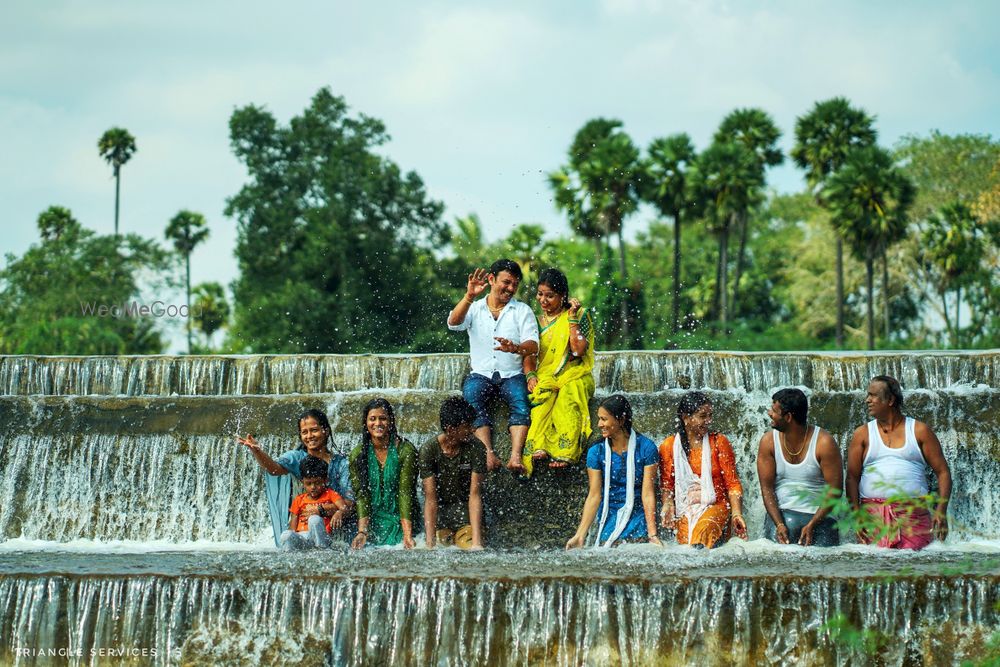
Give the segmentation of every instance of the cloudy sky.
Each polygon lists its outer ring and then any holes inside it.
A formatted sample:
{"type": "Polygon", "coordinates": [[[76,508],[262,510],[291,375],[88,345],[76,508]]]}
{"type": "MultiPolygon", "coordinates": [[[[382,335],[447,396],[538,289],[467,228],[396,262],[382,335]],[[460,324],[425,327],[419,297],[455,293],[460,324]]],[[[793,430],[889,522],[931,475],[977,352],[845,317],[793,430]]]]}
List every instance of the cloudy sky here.
{"type": "MultiPolygon", "coordinates": [[[[302,0],[283,7],[273,2],[4,1],[0,10],[0,253],[20,253],[37,240],[36,215],[53,203],[69,207],[84,225],[106,234],[113,230],[113,180],[95,145],[103,131],[117,124],[132,131],[139,150],[122,174],[122,229],[160,238],[169,218],[184,207],[207,216],[213,236],[193,254],[192,281],[234,279],[235,222],[222,216],[226,199],[238,190],[246,175],[228,148],[227,121],[234,108],[251,103],[268,107],[283,123],[302,110],[319,87],[328,86],[355,109],[384,120],[393,139],[384,151],[404,168],[419,172],[432,196],[446,203],[448,218],[478,212],[491,240],[521,222],[539,222],[554,233],[564,233],[566,223],[553,208],[543,174],[561,164],[574,132],[595,115],[619,118],[640,146],[659,136],[686,130],[702,148],[725,113],[738,106],[759,106],[772,113],[790,147],[794,120],[818,100],[842,94],[875,115],[882,143],[890,146],[904,134],[940,131],[1000,134],[1000,2],[721,2],[713,0],[626,0],[543,2],[349,2],[302,0]]],[[[774,170],[769,182],[780,191],[799,189],[800,173],[788,166],[774,170]]],[[[649,219],[632,220],[633,231],[649,219]]]]}

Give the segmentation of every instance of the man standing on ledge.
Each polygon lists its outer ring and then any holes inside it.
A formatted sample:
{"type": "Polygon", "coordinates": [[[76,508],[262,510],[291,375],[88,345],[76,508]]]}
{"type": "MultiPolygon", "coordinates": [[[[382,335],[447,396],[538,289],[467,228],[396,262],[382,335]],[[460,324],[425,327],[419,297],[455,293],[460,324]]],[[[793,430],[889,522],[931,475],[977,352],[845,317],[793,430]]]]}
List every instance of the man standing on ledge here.
{"type": "Polygon", "coordinates": [[[831,508],[824,502],[829,497],[839,497],[842,492],[842,458],[839,448],[831,435],[817,425],[808,426],[808,400],[805,393],[795,387],[778,390],[772,397],[773,404],[768,414],[772,422],[772,430],[764,434],[759,443],[757,467],[763,501],[767,515],[765,522],[765,537],[782,544],[797,543],[801,545],[835,546],[840,544],[839,534],[834,520],[827,516],[831,508]]]}
{"type": "Polygon", "coordinates": [[[470,343],[471,372],[463,384],[463,396],[476,410],[475,435],[486,445],[487,467],[492,470],[502,466],[493,449],[492,424],[489,410],[499,397],[508,405],[512,451],[507,467],[514,472],[524,471],[521,458],[530,420],[530,408],[524,368],[524,357],[534,357],[538,351],[538,331],[537,322],[530,307],[514,297],[523,275],[518,263],[508,259],[502,259],[493,263],[488,272],[477,268],[468,278],[465,294],[449,314],[447,324],[451,331],[468,331],[470,343]],[[489,291],[484,299],[476,300],[488,287],[489,291]]]}
{"type": "Polygon", "coordinates": [[[947,508],[951,490],[951,474],[939,441],[928,425],[902,414],[903,396],[899,381],[889,376],[876,376],[869,384],[866,401],[872,420],[856,429],[848,449],[846,488],[849,501],[855,509],[860,507],[873,516],[880,530],[877,536],[863,530],[858,537],[865,543],[877,541],[878,546],[918,550],[926,547],[934,537],[943,541],[948,535],[947,508]],[[939,490],[933,516],[926,505],[929,490],[926,471],[928,465],[937,477],[939,490]]]}

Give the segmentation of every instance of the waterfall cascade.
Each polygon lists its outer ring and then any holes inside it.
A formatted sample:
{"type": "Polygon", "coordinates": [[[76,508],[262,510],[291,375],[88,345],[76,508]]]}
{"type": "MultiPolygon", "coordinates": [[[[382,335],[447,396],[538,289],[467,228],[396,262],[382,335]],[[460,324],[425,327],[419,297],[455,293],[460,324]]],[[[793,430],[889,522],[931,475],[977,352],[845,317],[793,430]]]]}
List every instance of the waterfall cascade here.
{"type": "Polygon", "coordinates": [[[827,428],[844,447],[853,428],[867,420],[862,398],[870,376],[887,373],[902,379],[908,413],[931,424],[941,439],[954,476],[951,539],[919,556],[878,554],[850,545],[826,555],[766,546],[732,544],[713,554],[626,548],[599,556],[556,552],[576,526],[586,487],[584,470],[542,471],[528,483],[491,473],[485,490],[490,554],[378,552],[291,556],[272,552],[260,471],[233,436],[252,432],[273,455],[295,446],[295,414],[318,406],[331,416],[335,449],[345,450],[359,438],[361,404],[379,394],[394,402],[402,433],[419,446],[434,431],[441,399],[457,391],[468,368],[466,355],[360,355],[170,357],[0,357],[0,664],[94,664],[90,651],[103,647],[147,648],[146,655],[106,655],[107,662],[213,664],[258,650],[260,661],[348,664],[623,664],[824,662],[829,664],[866,663],[864,648],[832,639],[840,619],[868,630],[867,647],[885,645],[885,664],[911,664],[921,654],[949,664],[976,653],[999,623],[1000,569],[992,560],[1000,531],[1000,351],[983,352],[850,354],[625,352],[598,354],[598,397],[621,390],[634,402],[637,428],[658,441],[670,433],[677,399],[688,388],[706,389],[715,402],[715,425],[734,443],[752,537],[759,537],[763,518],[755,469],[756,442],[767,427],[766,409],[775,388],[800,385],[811,395],[811,420],[827,428]],[[22,649],[71,649],[73,656],[18,653],[22,649]],[[884,563],[903,568],[904,577],[882,579],[884,563]],[[331,570],[328,559],[347,563],[331,570]]]}

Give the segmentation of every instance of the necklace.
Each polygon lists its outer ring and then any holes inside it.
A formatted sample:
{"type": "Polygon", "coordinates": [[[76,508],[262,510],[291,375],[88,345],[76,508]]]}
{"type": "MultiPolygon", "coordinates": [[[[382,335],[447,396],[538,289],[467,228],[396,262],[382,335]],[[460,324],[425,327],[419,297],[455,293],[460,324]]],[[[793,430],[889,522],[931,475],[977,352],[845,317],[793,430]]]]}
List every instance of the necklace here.
{"type": "Polygon", "coordinates": [[[807,428],[799,447],[796,451],[792,452],[790,448],[787,445],[787,438],[782,438],[783,442],[781,444],[782,450],[787,454],[786,458],[796,458],[801,454],[808,440],[809,429],[807,428]]]}
{"type": "Polygon", "coordinates": [[[542,313],[542,323],[543,327],[547,327],[560,317],[563,311],[561,310],[554,315],[550,316],[544,310],[542,313]]]}
{"type": "Polygon", "coordinates": [[[503,309],[505,307],[502,305],[497,308],[492,307],[490,304],[490,297],[488,296],[486,300],[486,304],[492,315],[496,318],[503,309]]]}
{"type": "Polygon", "coordinates": [[[894,424],[891,419],[886,421],[885,425],[879,423],[879,427],[881,431],[885,434],[891,433],[898,424],[898,422],[894,424]]]}

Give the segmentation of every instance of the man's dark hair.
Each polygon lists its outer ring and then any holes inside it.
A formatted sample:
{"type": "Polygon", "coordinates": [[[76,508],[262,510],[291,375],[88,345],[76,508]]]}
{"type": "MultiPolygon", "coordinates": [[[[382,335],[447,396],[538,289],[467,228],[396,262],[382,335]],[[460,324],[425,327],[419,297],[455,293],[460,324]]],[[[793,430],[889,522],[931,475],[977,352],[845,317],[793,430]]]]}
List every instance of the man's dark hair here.
{"type": "Polygon", "coordinates": [[[447,398],[442,404],[440,411],[440,423],[442,430],[457,427],[463,425],[473,425],[476,415],[475,408],[461,396],[447,398]]]}
{"type": "Polygon", "coordinates": [[[772,401],[778,403],[782,411],[791,415],[794,421],[799,424],[805,426],[808,413],[808,400],[804,392],[796,388],[786,388],[778,391],[772,395],[772,401]]]}
{"type": "Polygon", "coordinates": [[[321,478],[326,480],[328,475],[328,466],[326,462],[319,458],[310,455],[305,457],[300,464],[300,474],[302,479],[311,478],[321,478]]]}
{"type": "Polygon", "coordinates": [[[548,286],[551,290],[565,299],[568,298],[568,281],[565,275],[559,270],[555,268],[546,268],[540,274],[537,283],[539,286],[544,285],[548,286]]]}
{"type": "Polygon", "coordinates": [[[893,406],[898,410],[902,410],[903,402],[903,394],[900,383],[894,377],[886,375],[872,377],[872,382],[880,382],[884,384],[885,388],[882,395],[884,400],[888,400],[891,396],[894,400],[893,406]]]}
{"type": "Polygon", "coordinates": [[[512,260],[508,259],[499,259],[491,265],[489,273],[494,276],[498,276],[500,272],[506,271],[516,278],[518,281],[522,281],[523,275],[522,270],[518,264],[512,260]]]}

